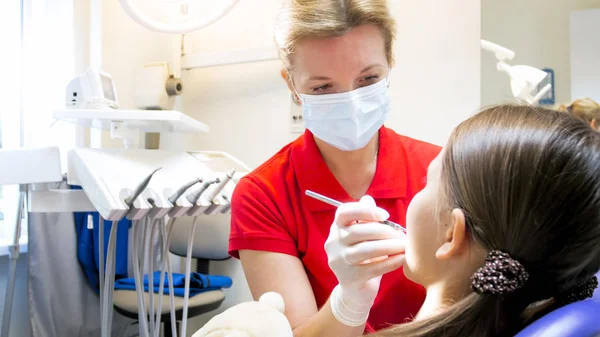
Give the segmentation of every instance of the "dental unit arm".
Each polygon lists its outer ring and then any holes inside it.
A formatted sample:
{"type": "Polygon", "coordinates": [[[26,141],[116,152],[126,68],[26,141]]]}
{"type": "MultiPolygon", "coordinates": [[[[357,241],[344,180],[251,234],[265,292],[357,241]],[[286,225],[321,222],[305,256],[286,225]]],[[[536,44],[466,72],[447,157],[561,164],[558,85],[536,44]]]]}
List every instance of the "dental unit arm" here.
{"type": "Polygon", "coordinates": [[[497,60],[497,70],[506,73],[510,79],[511,90],[514,97],[525,101],[530,104],[537,104],[543,96],[547,94],[552,87],[550,83],[540,88],[540,83],[549,75],[544,71],[537,68],[525,65],[520,65],[512,66],[506,63],[506,60],[511,60],[515,57],[515,52],[499,45],[482,39],[481,42],[481,48],[494,54],[497,60]]]}

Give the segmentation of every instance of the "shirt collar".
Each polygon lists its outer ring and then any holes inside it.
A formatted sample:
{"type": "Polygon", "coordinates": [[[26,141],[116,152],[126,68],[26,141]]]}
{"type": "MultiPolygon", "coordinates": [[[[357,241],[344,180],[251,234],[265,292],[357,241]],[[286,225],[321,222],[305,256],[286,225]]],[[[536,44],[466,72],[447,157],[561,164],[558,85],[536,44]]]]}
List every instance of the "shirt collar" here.
{"type": "MultiPolygon", "coordinates": [[[[292,145],[291,154],[291,161],[294,168],[296,179],[301,192],[304,203],[311,212],[330,210],[334,207],[309,197],[304,194],[306,190],[311,190],[342,202],[348,202],[353,200],[338,182],[327,166],[316,144],[312,133],[307,129],[303,135],[292,145]]],[[[400,143],[393,140],[394,132],[382,126],[379,132],[379,148],[376,173],[366,193],[375,199],[396,198],[405,197],[407,185],[406,179],[405,152],[400,143]]]]}

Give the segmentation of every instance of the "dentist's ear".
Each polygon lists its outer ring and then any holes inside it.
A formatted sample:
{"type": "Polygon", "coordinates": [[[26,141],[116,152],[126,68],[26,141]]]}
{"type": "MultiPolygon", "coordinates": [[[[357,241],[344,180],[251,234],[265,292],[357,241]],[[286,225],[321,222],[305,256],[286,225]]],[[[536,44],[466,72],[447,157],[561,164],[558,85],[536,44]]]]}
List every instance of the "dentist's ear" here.
{"type": "Polygon", "coordinates": [[[296,105],[300,105],[300,100],[296,93],[296,92],[293,85],[291,77],[288,70],[284,68],[282,68],[280,72],[281,76],[285,80],[288,87],[291,93],[291,96],[293,101],[296,105]]]}
{"type": "Polygon", "coordinates": [[[436,252],[436,258],[441,259],[439,260],[449,259],[461,253],[465,249],[468,244],[466,233],[466,229],[464,212],[460,209],[454,209],[452,212],[452,217],[451,222],[446,230],[445,235],[444,242],[436,252]]]}

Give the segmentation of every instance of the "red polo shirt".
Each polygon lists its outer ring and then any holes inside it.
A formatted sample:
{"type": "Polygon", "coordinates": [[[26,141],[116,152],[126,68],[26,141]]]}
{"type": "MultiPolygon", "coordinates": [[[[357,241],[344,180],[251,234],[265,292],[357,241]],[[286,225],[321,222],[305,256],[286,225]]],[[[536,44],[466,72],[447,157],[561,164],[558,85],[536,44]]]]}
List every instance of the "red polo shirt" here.
{"type": "MultiPolygon", "coordinates": [[[[257,250],[288,254],[299,258],[303,262],[319,308],[325,304],[338,281],[328,265],[324,244],[335,215],[335,208],[329,205],[305,196],[305,190],[311,190],[344,202],[353,201],[330,171],[317,148],[312,133],[307,130],[303,135],[282,149],[258,168],[241,179],[235,189],[232,200],[231,230],[229,251],[232,256],[239,258],[238,250],[257,250]]],[[[414,195],[424,187],[428,165],[440,151],[439,147],[399,135],[390,129],[382,127],[379,133],[379,150],[376,173],[367,193],[375,199],[377,205],[387,210],[392,221],[404,224],[407,206],[414,195]]],[[[403,271],[399,269],[383,276],[379,292],[369,316],[366,331],[370,332],[411,319],[418,311],[423,303],[425,292],[423,288],[405,278],[403,271]]]]}

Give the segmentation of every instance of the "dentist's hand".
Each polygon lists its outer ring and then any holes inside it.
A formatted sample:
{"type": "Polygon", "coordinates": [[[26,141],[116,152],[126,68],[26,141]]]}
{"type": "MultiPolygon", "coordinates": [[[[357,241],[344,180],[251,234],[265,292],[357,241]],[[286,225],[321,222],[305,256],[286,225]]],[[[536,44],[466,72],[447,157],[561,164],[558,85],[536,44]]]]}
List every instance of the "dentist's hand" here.
{"type": "Polygon", "coordinates": [[[360,326],[366,322],[371,308],[378,292],[382,275],[400,268],[404,262],[405,234],[379,222],[385,220],[389,217],[388,212],[376,206],[374,200],[369,196],[365,196],[358,202],[344,204],[337,208],[335,220],[331,227],[329,236],[325,244],[329,266],[336,276],[339,282],[331,294],[330,301],[332,311],[337,320],[345,325],[355,327],[360,326]]]}

